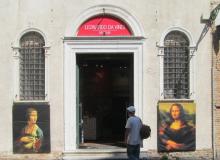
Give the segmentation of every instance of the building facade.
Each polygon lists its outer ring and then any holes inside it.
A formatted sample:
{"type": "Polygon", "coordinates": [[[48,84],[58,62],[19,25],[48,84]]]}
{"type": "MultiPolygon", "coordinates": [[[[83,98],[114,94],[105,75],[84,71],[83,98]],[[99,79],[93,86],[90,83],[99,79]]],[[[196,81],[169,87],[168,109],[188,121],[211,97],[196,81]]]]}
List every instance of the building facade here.
{"type": "Polygon", "coordinates": [[[219,122],[220,117],[220,113],[219,100],[220,100],[219,95],[220,95],[219,90],[220,92],[219,85],[219,43],[220,31],[219,24],[220,26],[219,7],[219,1],[212,1],[212,9],[213,17],[215,17],[213,23],[213,30],[212,28],[213,36],[213,78],[213,111],[214,127],[214,131],[213,129],[214,135],[213,137],[214,141],[214,157],[219,160],[220,156],[220,120],[219,122]],[[215,12],[216,11],[218,12],[215,12]]]}
{"type": "MultiPolygon", "coordinates": [[[[188,156],[205,157],[210,160],[214,156],[213,147],[214,149],[213,136],[218,131],[213,129],[218,117],[213,120],[212,51],[212,37],[209,25],[201,21],[201,16],[205,19],[209,18],[210,8],[210,2],[206,0],[182,1],[173,1],[169,2],[140,0],[138,1],[120,0],[70,1],[46,0],[30,1],[22,0],[12,1],[0,0],[1,29],[1,71],[2,75],[0,79],[1,84],[1,142],[0,149],[1,157],[22,158],[32,157],[50,159],[57,158],[70,159],[83,154],[92,156],[98,153],[102,156],[113,157],[118,153],[125,153],[126,151],[122,144],[126,119],[126,107],[133,104],[136,108],[136,113],[143,121],[151,126],[152,132],[151,137],[144,141],[142,153],[154,153],[157,157],[164,153],[181,157],[188,156]],[[181,115],[179,124],[174,123],[173,106],[177,108],[181,115]],[[173,141],[176,145],[171,145],[168,141],[173,141]]],[[[216,116],[219,110],[215,109],[216,116]]]]}

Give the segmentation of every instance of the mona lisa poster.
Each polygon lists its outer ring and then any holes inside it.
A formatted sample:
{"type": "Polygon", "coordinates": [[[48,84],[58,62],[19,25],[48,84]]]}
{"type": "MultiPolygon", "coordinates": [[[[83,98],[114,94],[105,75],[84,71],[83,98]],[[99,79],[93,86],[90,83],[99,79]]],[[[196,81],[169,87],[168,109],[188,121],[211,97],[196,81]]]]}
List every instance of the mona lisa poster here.
{"type": "Polygon", "coordinates": [[[194,151],[196,147],[196,139],[195,135],[196,131],[196,122],[195,124],[196,116],[196,107],[195,103],[191,102],[160,102],[158,106],[158,151],[161,152],[166,152],[187,151],[194,151]]]}
{"type": "Polygon", "coordinates": [[[13,107],[13,152],[22,154],[25,153],[49,153],[50,151],[50,118],[49,105],[29,104],[15,104],[13,107]]]}

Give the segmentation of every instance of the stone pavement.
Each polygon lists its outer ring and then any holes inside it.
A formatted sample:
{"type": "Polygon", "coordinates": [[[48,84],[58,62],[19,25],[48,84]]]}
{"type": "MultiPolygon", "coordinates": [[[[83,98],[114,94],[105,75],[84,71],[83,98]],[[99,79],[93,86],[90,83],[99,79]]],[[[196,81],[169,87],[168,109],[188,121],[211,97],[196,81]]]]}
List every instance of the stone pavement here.
{"type": "MultiPolygon", "coordinates": [[[[91,152],[92,151],[85,152],[85,150],[81,151],[80,151],[65,153],[60,153],[40,154],[10,154],[12,153],[4,154],[0,154],[0,160],[127,160],[127,156],[125,150],[120,151],[116,152],[110,152],[105,151],[105,152],[99,150],[91,152]]],[[[220,159],[212,159],[213,155],[211,150],[200,150],[189,152],[183,152],[163,153],[159,153],[155,150],[150,150],[146,151],[142,151],[140,155],[141,159],[139,160],[220,160],[220,159]]]]}
{"type": "MultiPolygon", "coordinates": [[[[173,153],[165,154],[167,153],[149,152],[141,152],[140,159],[141,160],[214,160],[211,154],[207,154],[196,152],[189,152],[173,153]]],[[[127,156],[126,153],[121,153],[117,154],[117,153],[115,154],[110,156],[106,155],[103,155],[103,157],[100,155],[88,155],[87,158],[84,154],[82,158],[80,155],[76,156],[70,157],[69,158],[64,156],[63,159],[66,160],[127,160],[127,156]]]]}

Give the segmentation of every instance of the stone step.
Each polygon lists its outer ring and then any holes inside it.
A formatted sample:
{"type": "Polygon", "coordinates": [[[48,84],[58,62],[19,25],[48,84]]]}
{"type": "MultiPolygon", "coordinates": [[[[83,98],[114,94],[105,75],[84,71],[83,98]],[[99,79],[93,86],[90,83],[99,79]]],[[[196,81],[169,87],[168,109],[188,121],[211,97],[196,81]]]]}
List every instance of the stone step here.
{"type": "MultiPolygon", "coordinates": [[[[120,150],[114,151],[99,151],[101,150],[93,151],[88,151],[88,152],[84,150],[85,151],[68,152],[70,153],[66,152],[63,155],[63,160],[127,160],[127,155],[125,150],[123,151],[118,151],[120,150]]],[[[141,152],[140,155],[141,160],[158,160],[161,158],[157,157],[153,157],[146,154],[148,153],[144,152],[141,152]]]]}

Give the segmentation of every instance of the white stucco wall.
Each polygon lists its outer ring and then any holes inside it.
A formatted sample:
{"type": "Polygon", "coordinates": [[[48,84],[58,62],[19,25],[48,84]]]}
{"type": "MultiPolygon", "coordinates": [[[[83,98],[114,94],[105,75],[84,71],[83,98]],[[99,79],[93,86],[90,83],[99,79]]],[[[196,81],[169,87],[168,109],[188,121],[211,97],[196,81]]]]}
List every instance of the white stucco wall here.
{"type": "MultiPolygon", "coordinates": [[[[143,120],[152,127],[152,135],[150,139],[146,140],[145,144],[148,149],[157,149],[157,104],[160,99],[160,60],[156,43],[159,43],[162,35],[171,27],[178,27],[186,29],[191,35],[196,45],[205,25],[200,23],[200,17],[203,13],[207,13],[209,9],[209,0],[183,0],[158,1],[152,0],[148,1],[144,0],[135,1],[125,0],[95,0],[91,1],[85,0],[67,0],[63,1],[57,0],[16,0],[0,0],[0,24],[1,28],[0,35],[1,39],[0,44],[1,51],[0,68],[0,91],[0,106],[1,110],[0,115],[1,119],[0,124],[1,141],[0,152],[12,152],[12,107],[14,96],[14,82],[16,77],[13,77],[13,51],[12,47],[18,46],[18,39],[21,33],[27,29],[36,28],[43,32],[47,39],[49,48],[48,51],[49,56],[48,71],[48,99],[50,104],[51,152],[62,152],[64,147],[64,105],[63,82],[64,66],[63,62],[64,54],[63,47],[64,47],[62,39],[71,27],[71,22],[77,27],[77,18],[85,12],[87,8],[104,4],[114,5],[126,11],[134,17],[143,29],[143,36],[146,38],[143,47],[143,111],[144,115],[143,120]]],[[[194,94],[196,106],[196,145],[197,149],[210,149],[212,145],[211,120],[211,40],[209,31],[199,44],[194,57],[194,94]]]]}

